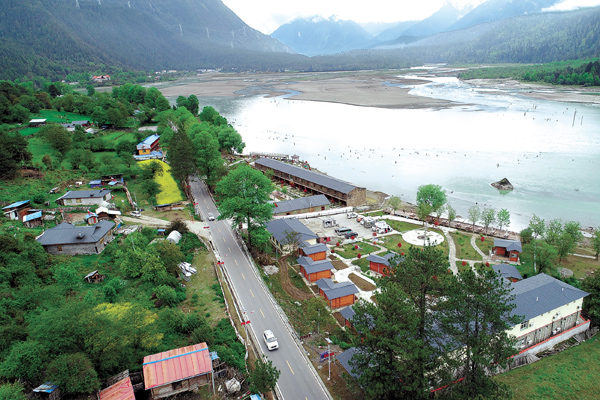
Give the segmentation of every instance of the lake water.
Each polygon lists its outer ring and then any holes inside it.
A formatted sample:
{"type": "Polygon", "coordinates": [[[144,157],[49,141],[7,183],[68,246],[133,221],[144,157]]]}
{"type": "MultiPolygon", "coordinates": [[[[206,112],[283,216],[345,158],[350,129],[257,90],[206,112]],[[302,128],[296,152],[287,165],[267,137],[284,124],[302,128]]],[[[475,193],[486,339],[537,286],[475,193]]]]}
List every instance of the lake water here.
{"type": "Polygon", "coordinates": [[[418,186],[431,183],[441,185],[447,192],[448,200],[463,217],[467,217],[466,209],[477,203],[480,207],[507,208],[511,214],[510,230],[518,230],[526,226],[533,213],[545,219],[579,220],[583,227],[600,226],[600,106],[537,100],[524,97],[516,90],[500,91],[474,87],[455,78],[432,78],[432,83],[413,87],[411,93],[463,103],[463,106],[447,109],[383,109],[331,103],[287,100],[285,96],[274,98],[255,96],[237,98],[199,97],[201,106],[212,105],[240,132],[246,143],[245,153],[253,151],[296,154],[312,166],[333,176],[373,190],[378,190],[414,203],[418,186]],[[501,193],[489,184],[506,177],[515,186],[514,192],[501,193]]]}

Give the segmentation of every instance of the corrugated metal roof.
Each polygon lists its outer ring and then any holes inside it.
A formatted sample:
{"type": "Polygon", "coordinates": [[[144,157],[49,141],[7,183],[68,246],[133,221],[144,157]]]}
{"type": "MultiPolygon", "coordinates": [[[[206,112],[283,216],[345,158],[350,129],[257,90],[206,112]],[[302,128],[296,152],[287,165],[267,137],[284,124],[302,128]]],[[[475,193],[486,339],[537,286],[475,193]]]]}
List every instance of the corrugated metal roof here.
{"type": "Polygon", "coordinates": [[[300,234],[298,239],[301,241],[312,239],[316,239],[317,235],[295,218],[288,218],[284,219],[280,219],[270,221],[266,224],[266,228],[277,241],[284,244],[288,239],[288,235],[295,232],[300,234]]]}
{"type": "Polygon", "coordinates": [[[99,400],[135,400],[135,397],[133,389],[130,378],[128,377],[122,380],[117,382],[111,386],[99,392],[98,395],[99,400]]]}
{"type": "Polygon", "coordinates": [[[558,308],[588,295],[587,293],[559,280],[542,273],[514,283],[509,283],[512,289],[511,294],[515,295],[514,303],[517,307],[511,311],[512,315],[520,315],[524,316],[524,320],[529,320],[545,313],[550,312],[558,308]]]}
{"type": "Polygon", "coordinates": [[[353,318],[355,314],[354,310],[353,310],[352,306],[348,306],[341,310],[340,309],[340,313],[346,320],[351,321],[353,318]]]}
{"type": "Polygon", "coordinates": [[[152,134],[154,135],[149,136],[137,145],[138,150],[139,149],[144,147],[145,146],[151,146],[154,142],[160,138],[161,137],[157,134],[152,134]]]}
{"type": "Polygon", "coordinates": [[[2,208],[2,210],[8,209],[11,208],[16,208],[21,206],[22,205],[26,204],[30,202],[30,200],[22,200],[24,201],[19,201],[11,204],[2,208]]]}
{"type": "Polygon", "coordinates": [[[77,226],[67,223],[62,223],[53,228],[46,230],[41,236],[36,239],[41,245],[58,245],[84,243],[96,243],[111,229],[115,226],[115,223],[111,221],[101,221],[96,224],[89,226],[77,226]]]}
{"type": "Polygon", "coordinates": [[[331,300],[342,297],[354,294],[359,293],[359,291],[353,282],[345,282],[335,283],[330,279],[326,278],[322,278],[315,283],[325,294],[329,300],[331,300]]]}
{"type": "Polygon", "coordinates": [[[206,343],[192,345],[144,357],[143,364],[143,371],[145,388],[148,389],[179,381],[208,373],[212,371],[212,363],[206,343]]]}
{"type": "Polygon", "coordinates": [[[334,269],[333,264],[328,260],[324,260],[314,261],[308,257],[300,257],[296,260],[303,268],[304,266],[305,271],[310,274],[324,271],[334,269]]]}
{"type": "Polygon", "coordinates": [[[260,158],[254,163],[291,175],[336,191],[346,194],[359,187],[352,184],[326,175],[295,166],[279,161],[268,158],[260,158]]]}
{"type": "Polygon", "coordinates": [[[503,239],[499,239],[495,238],[494,241],[494,247],[501,247],[506,248],[507,251],[515,251],[522,252],[522,248],[521,243],[520,241],[503,239]]]}
{"type": "Polygon", "coordinates": [[[23,222],[25,222],[33,220],[42,217],[42,211],[39,211],[34,213],[25,215],[23,217],[23,222]]]}
{"type": "Polygon", "coordinates": [[[58,199],[56,200],[65,199],[89,198],[103,198],[107,194],[111,193],[111,190],[102,189],[97,190],[89,190],[73,191],[69,191],[58,199]]]}
{"type": "Polygon", "coordinates": [[[504,278],[515,278],[521,280],[523,279],[521,275],[515,266],[510,264],[501,264],[497,265],[493,265],[492,268],[495,271],[499,274],[504,278]]]}
{"type": "Polygon", "coordinates": [[[103,183],[102,182],[101,180],[93,180],[89,182],[90,187],[91,186],[95,185],[99,186],[103,183]]]}
{"type": "Polygon", "coordinates": [[[278,214],[290,212],[307,209],[314,207],[328,206],[331,203],[327,199],[325,195],[321,194],[322,195],[317,195],[305,197],[302,197],[290,200],[275,202],[275,206],[273,210],[273,214],[278,214]]]}
{"type": "Polygon", "coordinates": [[[58,388],[58,385],[54,384],[53,382],[47,381],[38,387],[32,390],[35,392],[51,393],[58,388]]]}
{"type": "MultiPolygon", "coordinates": [[[[397,253],[391,252],[382,256],[381,256],[374,254],[370,254],[366,259],[369,261],[381,264],[383,264],[389,267],[389,260],[398,255],[397,253]]],[[[401,258],[401,263],[403,260],[403,258],[401,258]]]]}
{"type": "Polygon", "coordinates": [[[305,254],[309,255],[328,251],[328,247],[325,244],[321,243],[310,245],[305,243],[300,246],[304,252],[305,254]]]}

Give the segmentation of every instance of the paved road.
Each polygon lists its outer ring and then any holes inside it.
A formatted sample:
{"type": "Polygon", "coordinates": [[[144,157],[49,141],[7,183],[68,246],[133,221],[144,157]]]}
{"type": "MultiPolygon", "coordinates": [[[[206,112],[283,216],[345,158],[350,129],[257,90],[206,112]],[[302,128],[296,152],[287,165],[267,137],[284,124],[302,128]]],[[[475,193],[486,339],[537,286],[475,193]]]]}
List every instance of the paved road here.
{"type": "MultiPolygon", "coordinates": [[[[278,384],[280,390],[285,400],[299,399],[304,400],[321,400],[329,398],[324,389],[320,378],[316,377],[303,354],[296,344],[277,310],[262,285],[253,267],[246,257],[227,221],[208,221],[208,225],[211,233],[213,242],[224,263],[247,317],[251,322],[247,327],[253,331],[260,344],[262,350],[281,372],[278,384]],[[272,330],[278,339],[280,348],[273,351],[268,351],[262,338],[263,331],[268,329],[272,330]]],[[[194,197],[198,202],[198,208],[205,220],[208,212],[212,213],[215,217],[219,215],[215,205],[204,184],[196,180],[190,180],[191,187],[194,197]]]]}

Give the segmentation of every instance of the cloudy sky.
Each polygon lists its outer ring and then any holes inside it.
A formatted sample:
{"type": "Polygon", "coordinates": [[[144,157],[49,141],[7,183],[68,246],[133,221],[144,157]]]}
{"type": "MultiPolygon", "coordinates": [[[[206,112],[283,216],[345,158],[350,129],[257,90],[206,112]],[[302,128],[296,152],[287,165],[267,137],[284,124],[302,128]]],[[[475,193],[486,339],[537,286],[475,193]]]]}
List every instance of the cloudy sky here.
{"type": "MultiPolygon", "coordinates": [[[[426,18],[439,9],[448,0],[422,0],[418,1],[398,0],[371,0],[367,1],[349,0],[222,0],[224,4],[232,10],[245,22],[250,26],[266,34],[270,34],[280,26],[296,18],[318,16],[327,18],[334,16],[343,20],[352,20],[359,23],[374,22],[393,22],[411,20],[420,20],[426,18]]],[[[566,0],[559,5],[552,8],[559,10],[571,10],[581,6],[593,6],[600,5],[600,0],[566,0]]],[[[474,4],[480,4],[484,0],[451,0],[455,5],[474,4]]]]}

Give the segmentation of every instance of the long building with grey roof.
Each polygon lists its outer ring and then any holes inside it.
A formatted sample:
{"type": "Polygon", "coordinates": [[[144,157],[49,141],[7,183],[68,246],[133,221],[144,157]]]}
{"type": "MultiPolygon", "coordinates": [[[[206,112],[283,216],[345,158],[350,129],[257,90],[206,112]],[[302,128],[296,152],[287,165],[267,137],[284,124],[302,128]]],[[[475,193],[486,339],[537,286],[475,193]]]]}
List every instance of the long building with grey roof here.
{"type": "Polygon", "coordinates": [[[288,215],[306,212],[320,211],[328,209],[331,204],[325,195],[321,194],[322,195],[316,195],[298,198],[290,200],[280,201],[274,202],[273,215],[288,215]]]}
{"type": "Polygon", "coordinates": [[[81,254],[94,254],[101,253],[109,242],[113,240],[113,230],[115,223],[111,221],[101,221],[96,224],[91,226],[77,226],[67,223],[62,223],[53,228],[47,230],[36,239],[44,248],[48,253],[55,254],[66,254],[70,255],[81,254]]]}
{"type": "Polygon", "coordinates": [[[310,193],[322,194],[326,196],[329,201],[339,203],[344,206],[358,206],[366,203],[366,189],[327,175],[279,161],[268,158],[259,158],[254,164],[255,168],[264,172],[272,170],[274,179],[283,181],[294,187],[297,187],[310,193]]]}

